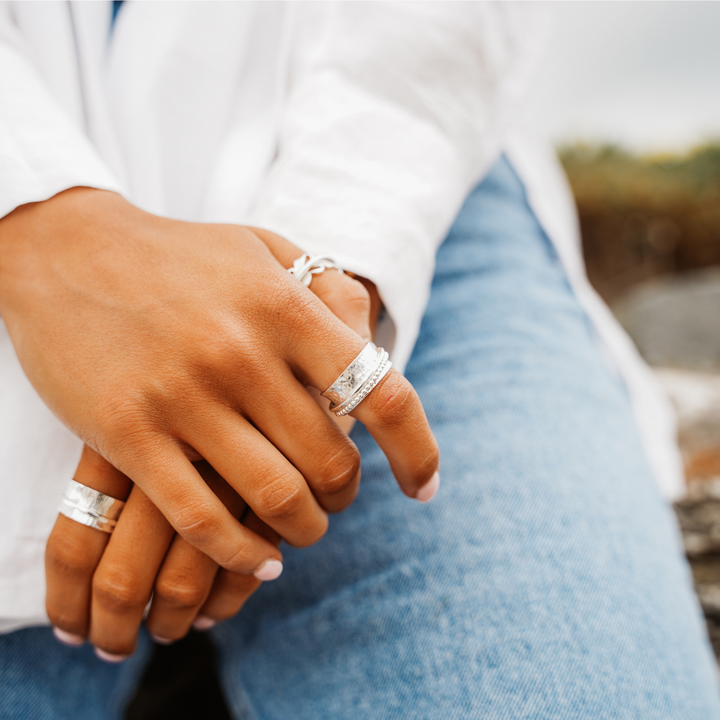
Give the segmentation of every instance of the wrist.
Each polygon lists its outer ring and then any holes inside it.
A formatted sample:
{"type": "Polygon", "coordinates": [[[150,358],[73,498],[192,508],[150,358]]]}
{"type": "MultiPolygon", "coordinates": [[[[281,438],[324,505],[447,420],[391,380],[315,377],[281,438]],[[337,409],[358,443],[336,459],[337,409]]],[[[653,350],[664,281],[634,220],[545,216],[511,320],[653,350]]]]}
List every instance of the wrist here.
{"type": "Polygon", "coordinates": [[[75,187],[64,191],[44,201],[22,205],[0,219],[0,314],[4,314],[4,307],[21,297],[43,292],[42,282],[45,268],[52,267],[55,254],[69,249],[71,245],[89,245],[93,239],[101,236],[103,225],[116,225],[121,214],[136,209],[119,195],[113,192],[85,187],[75,187]]]}

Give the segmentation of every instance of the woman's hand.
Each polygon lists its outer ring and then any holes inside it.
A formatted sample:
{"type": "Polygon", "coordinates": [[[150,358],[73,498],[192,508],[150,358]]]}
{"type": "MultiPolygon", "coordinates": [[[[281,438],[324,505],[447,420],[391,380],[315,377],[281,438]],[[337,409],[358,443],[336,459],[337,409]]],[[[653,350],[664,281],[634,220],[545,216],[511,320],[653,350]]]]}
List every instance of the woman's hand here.
{"type": "MultiPolygon", "coordinates": [[[[170,642],[184,637],[196,620],[201,630],[234,615],[262,583],[255,577],[219,569],[217,563],[176,535],[170,525],[142,491],[86,445],[75,476],[78,482],[127,502],[111,536],[59,515],[49,539],[46,553],[47,611],[57,637],[66,644],[81,645],[86,637],[94,644],[99,657],[112,662],[124,660],[134,650],[139,629],[148,604],[152,600],[145,624],[158,642],[170,642]]],[[[195,464],[203,479],[235,518],[243,517],[243,525],[277,547],[281,538],[257,517],[206,462],[195,464]]]]}
{"type": "MultiPolygon", "coordinates": [[[[267,525],[293,545],[308,545],[322,536],[327,526],[326,511],[341,509],[353,499],[358,484],[359,458],[356,448],[309,396],[304,386],[326,389],[366,342],[285,271],[256,232],[238,226],[183,223],[146,214],[112,193],[76,187],[42,203],[22,207],[0,220],[0,310],[26,374],[48,406],[81,438],[138,485],[179,534],[222,566],[240,573],[260,572],[267,561],[281,559],[275,545],[240,524],[201,478],[191,462],[204,457],[267,525]]],[[[412,498],[434,479],[438,464],[438,449],[413,388],[394,371],[352,414],[366,425],[384,451],[403,490],[412,498]]]]}
{"type": "MultiPolygon", "coordinates": [[[[183,638],[194,622],[201,630],[235,615],[261,583],[256,577],[219,569],[214,561],[173,533],[168,523],[142,492],[135,487],[108,546],[109,536],[59,515],[48,542],[46,555],[47,611],[59,640],[77,646],[88,636],[101,658],[117,662],[132,653],[145,609],[152,595],[152,602],[145,624],[158,642],[169,642],[183,638]]],[[[372,283],[363,281],[368,293],[364,294],[344,276],[331,272],[314,278],[310,287],[328,306],[331,311],[363,336],[369,337],[379,311],[379,299],[372,283]]],[[[86,445],[74,476],[80,483],[124,501],[130,493],[131,481],[86,445]]],[[[244,512],[243,525],[278,546],[280,537],[260,520],[205,462],[196,465],[201,475],[236,518],[244,512]]],[[[258,234],[283,264],[291,265],[294,251],[281,237],[258,229],[258,234]]],[[[350,433],[353,417],[336,418],[343,431],[350,433]]]]}

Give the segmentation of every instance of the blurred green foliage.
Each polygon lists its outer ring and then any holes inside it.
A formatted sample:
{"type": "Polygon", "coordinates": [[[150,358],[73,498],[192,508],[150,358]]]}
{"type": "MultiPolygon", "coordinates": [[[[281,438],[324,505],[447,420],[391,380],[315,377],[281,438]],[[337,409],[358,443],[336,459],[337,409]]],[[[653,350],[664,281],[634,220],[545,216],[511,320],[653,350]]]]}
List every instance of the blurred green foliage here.
{"type": "Polygon", "coordinates": [[[637,156],[613,146],[573,146],[562,148],[560,154],[577,202],[586,263],[591,281],[607,301],[612,301],[631,285],[653,276],[720,264],[720,141],[698,148],[686,155],[637,156]]]}

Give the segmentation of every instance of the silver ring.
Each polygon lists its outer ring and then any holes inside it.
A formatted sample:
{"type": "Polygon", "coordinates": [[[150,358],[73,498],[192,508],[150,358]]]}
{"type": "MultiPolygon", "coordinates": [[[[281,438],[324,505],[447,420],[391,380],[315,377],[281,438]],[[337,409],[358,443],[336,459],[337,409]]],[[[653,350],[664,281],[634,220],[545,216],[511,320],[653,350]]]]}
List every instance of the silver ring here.
{"type": "Polygon", "coordinates": [[[83,525],[97,529],[109,534],[112,533],[125,503],[122,501],[102,493],[75,481],[71,480],[62,498],[58,511],[63,515],[83,525]]]}
{"type": "Polygon", "coordinates": [[[322,395],[331,401],[330,411],[335,412],[337,416],[343,416],[347,414],[360,404],[388,373],[392,366],[388,353],[383,348],[378,348],[370,341],[336,380],[322,395]]]}
{"type": "Polygon", "coordinates": [[[356,394],[343,405],[336,407],[329,408],[334,411],[339,418],[346,415],[354,410],[370,393],[390,371],[392,364],[386,351],[383,350],[383,356],[377,369],[367,381],[363,385],[356,394]]]}
{"type": "Polygon", "coordinates": [[[330,257],[320,255],[311,257],[305,253],[294,261],[293,267],[288,269],[289,273],[297,278],[301,283],[307,287],[309,286],[314,275],[318,275],[328,269],[335,269],[342,273],[342,268],[330,257]]]}

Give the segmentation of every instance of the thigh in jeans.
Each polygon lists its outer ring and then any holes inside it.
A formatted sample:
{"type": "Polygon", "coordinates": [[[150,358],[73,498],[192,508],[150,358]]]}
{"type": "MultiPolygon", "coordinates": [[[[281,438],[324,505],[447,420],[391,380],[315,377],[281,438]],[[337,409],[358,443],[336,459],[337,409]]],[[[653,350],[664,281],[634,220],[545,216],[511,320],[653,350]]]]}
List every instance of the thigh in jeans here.
{"type": "Polygon", "coordinates": [[[423,506],[404,497],[394,484],[383,456],[361,427],[353,435],[363,454],[363,481],[356,504],[332,520],[328,535],[313,549],[285,550],[286,569],[281,579],[262,588],[236,619],[215,629],[223,660],[223,677],[234,716],[262,720],[368,718],[440,719],[479,718],[698,720],[720,716],[716,674],[671,513],[659,496],[640,446],[624,389],[603,366],[590,325],[568,286],[556,256],[528,206],[521,183],[506,160],[501,160],[468,200],[439,254],[431,299],[407,374],[421,395],[441,447],[441,489],[433,502],[423,506]]]}
{"type": "Polygon", "coordinates": [[[136,653],[131,660],[121,665],[114,665],[98,660],[89,644],[79,648],[68,648],[55,639],[49,627],[35,627],[0,635],[0,719],[5,720],[120,720],[138,680],[148,654],[149,644],[144,634],[140,637],[136,653]]]}

